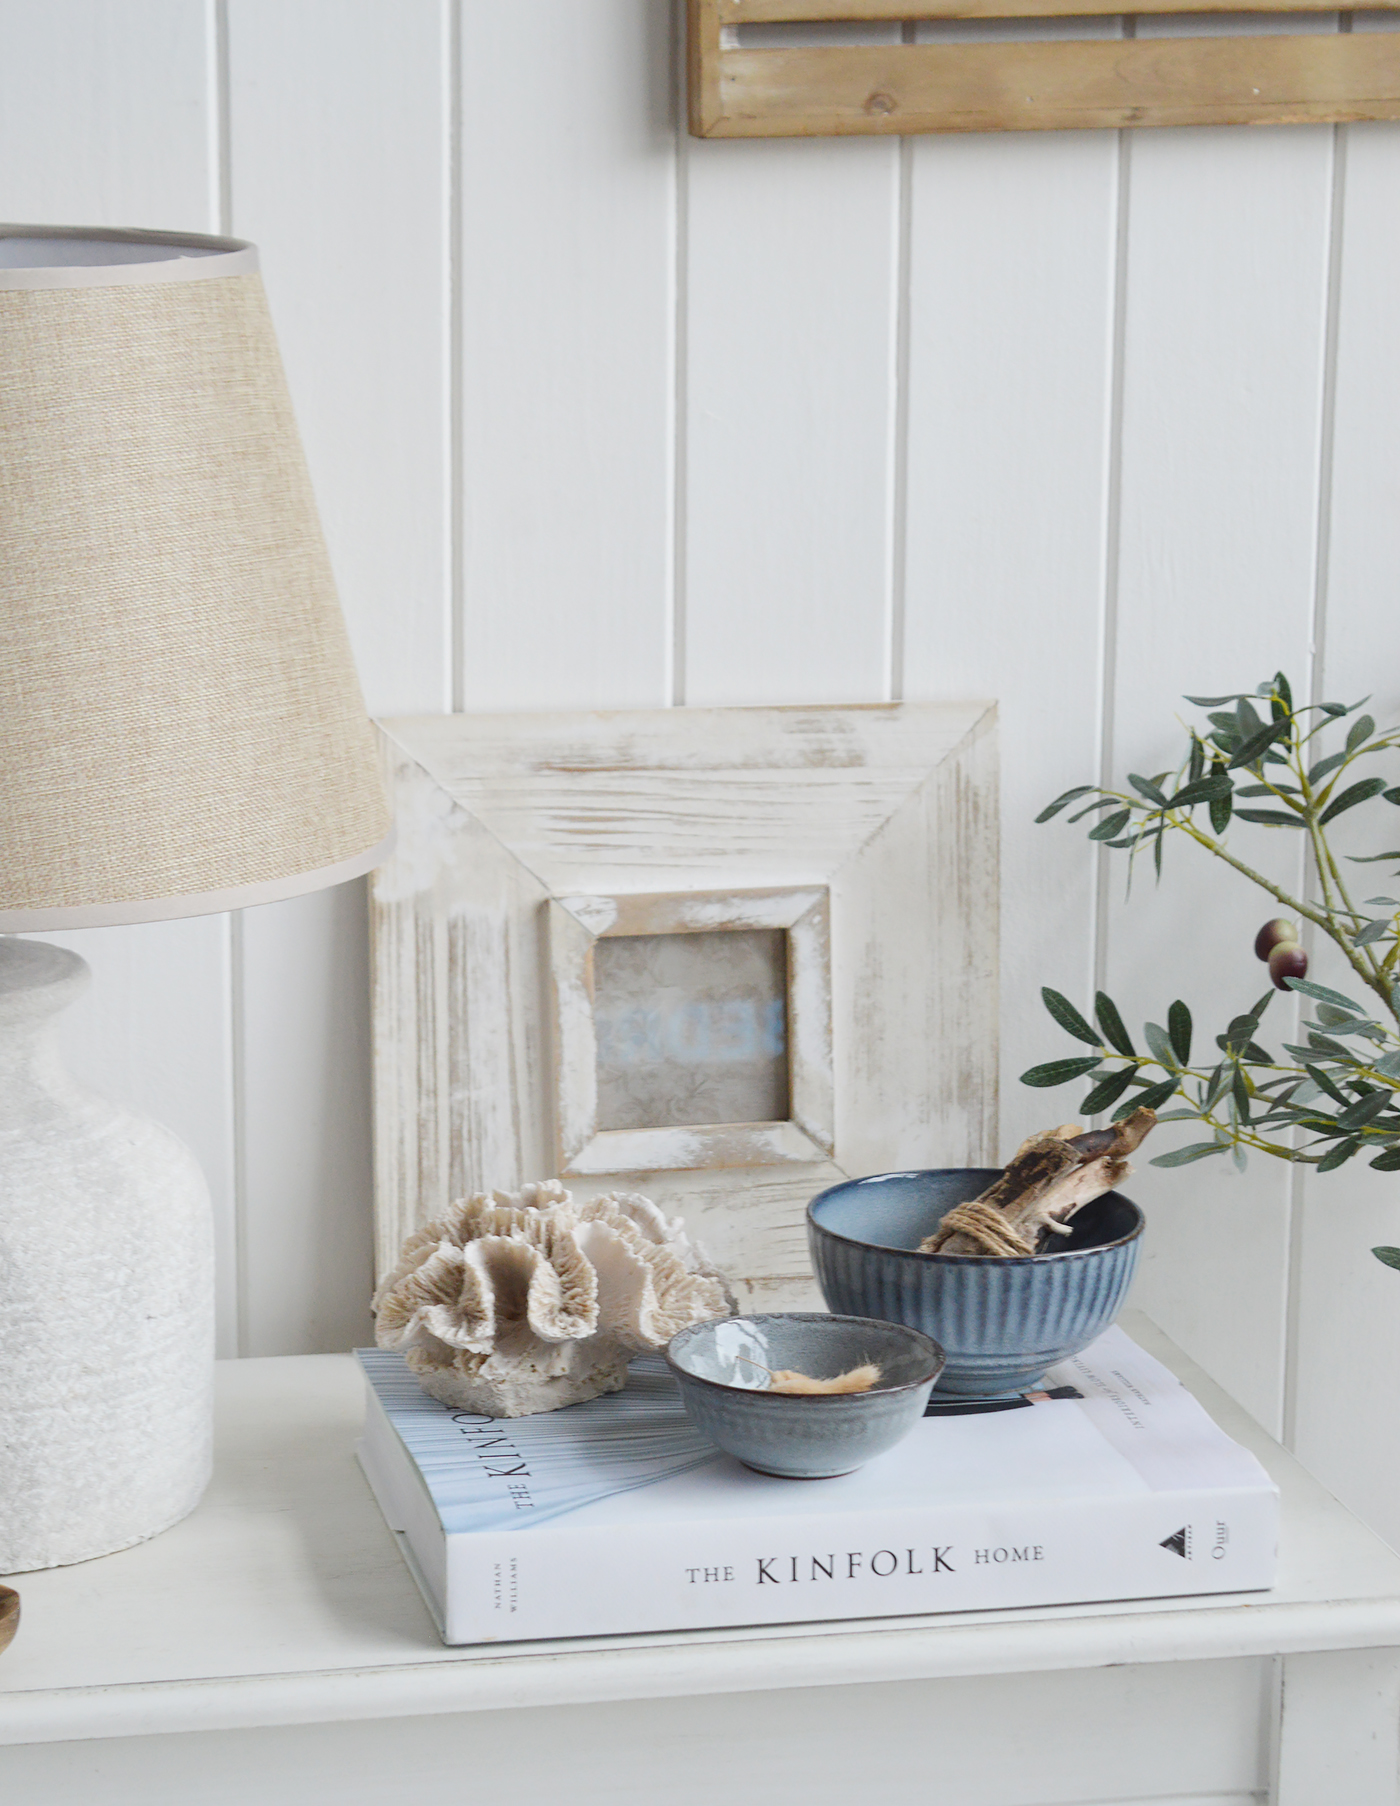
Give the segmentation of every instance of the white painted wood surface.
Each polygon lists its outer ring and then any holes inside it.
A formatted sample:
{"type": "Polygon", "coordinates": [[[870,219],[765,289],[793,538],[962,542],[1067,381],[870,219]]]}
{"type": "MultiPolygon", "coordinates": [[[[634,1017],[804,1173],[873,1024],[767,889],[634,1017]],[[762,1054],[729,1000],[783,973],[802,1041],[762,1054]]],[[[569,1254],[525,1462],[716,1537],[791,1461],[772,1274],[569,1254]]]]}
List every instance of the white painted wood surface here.
{"type": "MultiPolygon", "coordinates": [[[[674,539],[677,125],[674,99],[676,44],[669,7],[654,0],[461,0],[459,205],[461,582],[459,706],[475,709],[659,706],[670,700],[674,539]]],[[[377,0],[389,18],[402,11],[402,0],[377,0]]]]}
{"type": "MultiPolygon", "coordinates": [[[[1110,759],[1114,773],[1160,771],[1180,755],[1182,716],[1200,717],[1178,698],[1248,688],[1283,668],[1305,686],[1313,623],[1332,135],[1329,127],[1228,129],[1134,135],[1130,149],[1115,703],[1110,759]]],[[[1256,1157],[1245,1176],[1206,1167],[1144,1174],[1136,1184],[1155,1226],[1139,1293],[1160,1318],[1229,1378],[1251,1410],[1276,1429],[1282,1423],[1289,1250],[1290,1175],[1285,1164],[1256,1157]]],[[[1122,861],[1110,860],[1105,984],[1135,1028],[1182,995],[1207,1038],[1269,988],[1267,972],[1252,956],[1253,933],[1273,911],[1268,899],[1184,844],[1167,850],[1170,867],[1159,890],[1144,871],[1125,905],[1122,861]]],[[[1232,832],[1292,889],[1302,877],[1299,838],[1241,826],[1232,832]]],[[[1293,1009],[1279,999],[1268,1020],[1273,1039],[1290,1038],[1280,1025],[1293,1009]]]]}
{"type": "MultiPolygon", "coordinates": [[[[205,1806],[376,1806],[411,1783],[452,1795],[466,1777],[496,1798],[567,1799],[579,1806],[645,1806],[663,1785],[667,1806],[712,1806],[717,1790],[744,1806],[770,1798],[833,1806],[874,1798],[898,1806],[1069,1806],[1082,1800],[1123,1806],[1260,1806],[1252,1744],[1233,1727],[1257,1718],[1258,1663],[1209,1661],[1175,1669],[1098,1670],[1088,1675],[1021,1676],[794,1690],[654,1702],[560,1706],[87,1741],[0,1749],[0,1775],[16,1797],[77,1806],[100,1783],[102,1806],[142,1806],[185,1798],[193,1787],[205,1806]],[[1132,1727],[1133,1748],[1085,1735],[1082,1714],[1132,1727]],[[1223,1775],[1243,1781],[1238,1788],[1182,1791],[1174,1784],[1223,1775]],[[1182,1740],[1177,1726],[1188,1719],[1193,1736],[1182,1740]]],[[[1391,1806],[1391,1795],[1349,1793],[1347,1806],[1391,1806]]],[[[1299,1796],[1309,1806],[1326,1796],[1299,1796]]]]}
{"type": "Polygon", "coordinates": [[[766,143],[757,157],[735,156],[733,145],[687,139],[683,151],[686,173],[684,433],[684,701],[711,704],[881,700],[889,694],[899,238],[898,148],[890,143],[766,143]]]}
{"type": "Polygon", "coordinates": [[[1234,1805],[1262,1800],[1274,1762],[1280,1806],[1395,1806],[1400,1560],[1136,1314],[1130,1331],[1179,1371],[1223,1425],[1257,1452],[1280,1482],[1284,1530],[1279,1586],[1270,1593],[859,1622],[444,1649],[351,1455],[362,1414],[362,1380],[346,1356],[228,1363],[220,1374],[220,1459],[209,1499],[168,1535],[92,1567],[25,1576],[22,1631],[0,1666],[0,1790],[6,1799],[122,1805],[186,1797],[236,1806],[367,1806],[403,1784],[446,1791],[468,1771],[477,1792],[540,1800],[564,1794],[584,1806],[655,1798],[701,1806],[721,1787],[736,1801],[881,1799],[902,1806],[1234,1805]],[[1282,1723],[1275,1736],[1274,1652],[1283,1652],[1282,1723]]]}
{"type": "MultiPolygon", "coordinates": [[[[1207,1019],[1218,997],[1254,997],[1260,969],[1235,947],[1261,914],[1247,892],[1181,862],[1169,889],[1119,908],[1116,869],[1095,928],[1095,865],[1075,829],[1029,826],[1037,804],[1071,783],[1152,755],[1183,691],[1246,686],[1285,663],[1301,685],[1316,646],[1324,685],[1398,709],[1398,344],[1400,127],[1137,133],[1126,154],[1113,135],[786,146],[689,143],[677,123],[674,20],[655,0],[0,0],[0,213],[9,218],[237,230],[264,242],[273,303],[370,701],[376,711],[617,706],[999,695],[1004,769],[1003,1127],[1012,1140],[1045,1103],[1014,1084],[1019,1069],[1065,1049],[1035,994],[1048,981],[1087,1003],[1094,968],[1155,1009],[1179,988],[1207,1019]]],[[[221,1200],[226,1352],[343,1346],[361,1317],[370,1228],[361,980],[341,946],[356,906],[330,899],[245,922],[75,936],[96,972],[77,1061],[96,1083],[174,1123],[197,1147],[221,1200]],[[134,990],[149,999],[140,1033],[127,1019],[134,990]],[[244,1248],[241,1345],[235,1257],[244,1248]]],[[[1400,1367],[1400,1282],[1370,1260],[1371,1243],[1400,1241],[1400,1186],[1350,1169],[1310,1185],[1301,1204],[1278,1174],[1205,1180],[1198,1167],[1139,1186],[1152,1220],[1142,1295],[1215,1374],[1287,1431],[1330,1485],[1400,1541],[1400,1432],[1370,1404],[1400,1367]],[[1208,1275],[1186,1232],[1207,1238],[1208,1275]]]]}

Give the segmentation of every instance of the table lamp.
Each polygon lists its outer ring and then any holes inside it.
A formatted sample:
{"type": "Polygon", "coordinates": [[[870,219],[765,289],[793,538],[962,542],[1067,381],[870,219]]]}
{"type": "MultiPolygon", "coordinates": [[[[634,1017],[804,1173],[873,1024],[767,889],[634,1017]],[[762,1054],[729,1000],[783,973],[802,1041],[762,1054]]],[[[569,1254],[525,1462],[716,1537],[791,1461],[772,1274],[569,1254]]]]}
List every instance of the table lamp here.
{"type": "Polygon", "coordinates": [[[389,814],[253,248],[238,240],[147,232],[0,226],[0,1573],[71,1563],[138,1542],[177,1521],[195,1505],[209,1476],[213,1337],[212,1228],[207,1188],[193,1158],[171,1133],[87,1093],[64,1074],[54,1043],[54,1015],[88,980],[77,954],[12,935],[222,912],[334,885],[371,869],[389,851],[389,814]]]}

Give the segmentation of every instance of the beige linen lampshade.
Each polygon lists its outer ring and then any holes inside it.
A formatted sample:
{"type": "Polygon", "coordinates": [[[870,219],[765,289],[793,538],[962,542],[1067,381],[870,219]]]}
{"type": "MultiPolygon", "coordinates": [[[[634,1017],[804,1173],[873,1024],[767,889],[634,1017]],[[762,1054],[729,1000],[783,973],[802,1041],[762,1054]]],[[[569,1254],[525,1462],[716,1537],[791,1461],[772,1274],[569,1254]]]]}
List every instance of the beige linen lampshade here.
{"type": "Polygon", "coordinates": [[[144,921],[235,908],[317,889],[368,871],[388,852],[389,814],[253,248],[237,240],[169,234],[0,226],[0,932],[144,921]]]}
{"type": "Polygon", "coordinates": [[[210,1473],[214,1244],[208,1190],[192,1155],[166,1130],[92,1094],[63,1071],[53,1022],[87,980],[80,956],[15,932],[147,921],[237,908],[313,890],[364,873],[388,852],[389,815],[252,246],[236,240],[149,233],[0,226],[0,1303],[0,1573],[85,1560],[151,1537],[192,1510],[210,1473]]]}

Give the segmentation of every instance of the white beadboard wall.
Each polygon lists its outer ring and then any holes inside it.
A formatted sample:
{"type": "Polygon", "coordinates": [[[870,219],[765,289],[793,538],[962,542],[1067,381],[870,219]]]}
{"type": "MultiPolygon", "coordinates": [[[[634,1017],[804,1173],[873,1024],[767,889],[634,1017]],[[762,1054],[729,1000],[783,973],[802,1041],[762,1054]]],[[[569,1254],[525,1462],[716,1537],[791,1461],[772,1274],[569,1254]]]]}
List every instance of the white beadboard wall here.
{"type": "MultiPolygon", "coordinates": [[[[1400,244],[1400,126],[1226,129],[844,141],[696,143],[680,125],[678,19],[661,0],[0,0],[0,215],[15,220],[233,231],[258,243],[361,671],[374,712],[994,697],[1001,701],[1004,768],[1003,1148],[1043,1121],[1049,1100],[1016,1084],[1025,1066],[1066,1049],[1037,1000],[1046,981],[1084,1002],[1105,981],[1136,1022],[1181,993],[1210,1032],[1262,986],[1249,944],[1265,909],[1250,891],[1180,848],[1167,885],[1123,900],[1121,868],[1099,868],[1077,829],[1031,826],[1037,807],[1072,782],[1166,762],[1181,694],[1249,687],[1283,664],[1298,685],[1400,713],[1400,244]]],[[[341,1348],[366,1335],[370,1271],[366,955],[361,886],[230,917],[71,935],[96,977],[66,1026],[72,1060],[91,1082],[174,1125],[203,1158],[220,1215],[222,1349],[246,1355],[341,1348]]],[[[1400,1237],[1400,1183],[1361,1170],[1318,1180],[1258,1162],[1243,1179],[1196,1167],[1134,1180],[1152,1221],[1138,1301],[1381,1531],[1400,1541],[1400,1426],[1366,1402],[1400,1377],[1400,1283],[1367,1250],[1400,1237]]],[[[1316,28],[1387,29],[1383,19],[1343,15],[1316,28]]]]}

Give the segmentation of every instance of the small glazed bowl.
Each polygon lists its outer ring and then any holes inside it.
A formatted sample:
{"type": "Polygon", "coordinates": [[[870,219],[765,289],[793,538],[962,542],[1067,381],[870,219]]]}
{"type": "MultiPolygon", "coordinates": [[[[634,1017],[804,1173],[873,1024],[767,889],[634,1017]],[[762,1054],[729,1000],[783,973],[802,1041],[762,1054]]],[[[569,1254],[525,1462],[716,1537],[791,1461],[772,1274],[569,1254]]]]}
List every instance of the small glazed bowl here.
{"type": "Polygon", "coordinates": [[[837,1184],[813,1198],[807,1213],[810,1254],[823,1295],[831,1311],[881,1317],[922,1330],[948,1351],[937,1391],[964,1396],[994,1396],[1033,1388],[1049,1367],[1084,1349],[1113,1323],[1124,1303],[1135,1271],[1144,1223],[1141,1209],[1117,1192],[1107,1192],[1075,1212],[1068,1237],[1057,1238],[1053,1252],[1023,1258],[919,1253],[918,1245],[956,1204],[977,1197],[1001,1170],[959,1168],[882,1174],[837,1184]]]}
{"type": "Polygon", "coordinates": [[[704,1321],[679,1332],[666,1348],[666,1359],[678,1381],[688,1415],[702,1434],[752,1469],[781,1477],[811,1479],[847,1474],[895,1445],[921,1417],[945,1357],[936,1342],[921,1332],[885,1320],[803,1313],[774,1313],[704,1321]],[[882,1378],[866,1393],[791,1395],[770,1391],[763,1370],[791,1369],[814,1378],[830,1378],[867,1363],[879,1364],[882,1378]]]}

